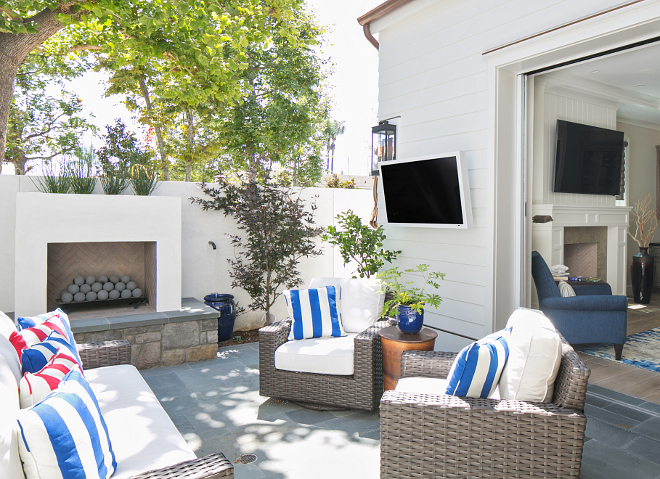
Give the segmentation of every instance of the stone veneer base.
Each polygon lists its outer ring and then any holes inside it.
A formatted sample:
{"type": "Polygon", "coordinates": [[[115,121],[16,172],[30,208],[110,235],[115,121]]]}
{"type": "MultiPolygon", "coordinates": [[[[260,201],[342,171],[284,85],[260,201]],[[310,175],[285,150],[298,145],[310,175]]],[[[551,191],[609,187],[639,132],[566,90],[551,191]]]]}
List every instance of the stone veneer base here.
{"type": "Polygon", "coordinates": [[[123,339],[128,340],[131,345],[131,363],[139,369],[144,369],[162,366],[170,366],[190,362],[202,361],[215,358],[217,353],[217,322],[218,312],[194,298],[183,298],[181,310],[173,311],[79,320],[72,321],[72,327],[77,343],[85,343],[123,339]]]}

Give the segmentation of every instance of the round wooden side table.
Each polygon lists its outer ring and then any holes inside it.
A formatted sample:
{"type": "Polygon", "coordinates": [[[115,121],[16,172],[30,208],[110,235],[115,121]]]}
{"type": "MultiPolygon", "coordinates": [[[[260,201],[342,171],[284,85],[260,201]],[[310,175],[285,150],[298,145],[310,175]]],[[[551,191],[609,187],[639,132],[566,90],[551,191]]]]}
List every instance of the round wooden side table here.
{"type": "Polygon", "coordinates": [[[394,390],[401,374],[401,357],[403,352],[408,350],[431,351],[434,349],[434,345],[437,333],[427,328],[423,328],[418,334],[409,334],[403,333],[396,327],[388,327],[380,330],[383,358],[384,390],[394,390]]]}

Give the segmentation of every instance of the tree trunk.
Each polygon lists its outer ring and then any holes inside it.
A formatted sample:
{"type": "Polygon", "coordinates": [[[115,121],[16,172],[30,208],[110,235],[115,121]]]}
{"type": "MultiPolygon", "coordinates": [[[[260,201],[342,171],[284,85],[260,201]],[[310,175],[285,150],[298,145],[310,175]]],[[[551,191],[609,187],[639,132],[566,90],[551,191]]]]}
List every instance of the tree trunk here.
{"type": "MultiPolygon", "coordinates": [[[[167,155],[165,149],[161,128],[157,125],[153,125],[155,131],[163,176],[163,181],[170,181],[169,172],[169,164],[167,155]]],[[[148,89],[145,79],[145,75],[141,74],[139,77],[139,84],[150,118],[153,112],[148,89]]]]}
{"type": "Polygon", "coordinates": [[[22,157],[11,161],[14,167],[15,171],[15,175],[24,175],[26,174],[26,170],[25,166],[27,162],[27,158],[23,157],[22,157]]]}
{"type": "Polygon", "coordinates": [[[186,164],[185,181],[190,183],[191,179],[191,174],[192,164],[194,160],[194,132],[193,115],[190,110],[186,110],[186,117],[188,126],[188,130],[189,154],[190,155],[186,164]]]}
{"type": "MultiPolygon", "coordinates": [[[[65,26],[55,18],[55,13],[49,9],[45,9],[24,22],[35,22],[37,33],[23,34],[0,33],[0,164],[4,159],[8,120],[14,89],[15,78],[18,69],[30,52],[65,26]]],[[[69,1],[66,5],[66,9],[72,8],[69,1]]],[[[62,13],[71,13],[62,8],[62,13]]]]}

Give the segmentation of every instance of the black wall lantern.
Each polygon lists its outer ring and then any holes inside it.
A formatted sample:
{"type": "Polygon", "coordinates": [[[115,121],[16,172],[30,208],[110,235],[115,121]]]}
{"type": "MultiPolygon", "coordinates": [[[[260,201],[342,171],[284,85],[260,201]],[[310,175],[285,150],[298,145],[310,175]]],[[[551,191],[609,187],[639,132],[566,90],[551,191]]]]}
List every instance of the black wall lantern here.
{"type": "Polygon", "coordinates": [[[378,163],[382,161],[396,160],[396,153],[395,149],[396,141],[396,125],[390,124],[386,121],[382,121],[376,126],[372,127],[372,148],[371,171],[372,176],[378,175],[378,163]]]}

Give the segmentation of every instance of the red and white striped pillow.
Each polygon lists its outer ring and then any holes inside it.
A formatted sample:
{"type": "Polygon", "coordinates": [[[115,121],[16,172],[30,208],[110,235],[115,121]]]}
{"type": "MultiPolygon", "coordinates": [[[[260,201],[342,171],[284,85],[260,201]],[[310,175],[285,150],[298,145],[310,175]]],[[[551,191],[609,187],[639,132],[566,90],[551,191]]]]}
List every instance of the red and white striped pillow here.
{"type": "MultiPolygon", "coordinates": [[[[58,315],[51,315],[48,320],[17,332],[12,332],[9,338],[9,340],[15,348],[20,361],[24,350],[43,341],[54,331],[58,332],[72,345],[75,351],[76,346],[69,325],[68,320],[58,315]]],[[[76,350],[74,355],[79,363],[82,364],[79,356],[76,350]]]]}
{"type": "Polygon", "coordinates": [[[26,373],[20,381],[19,389],[20,399],[20,408],[26,408],[32,406],[42,401],[52,391],[56,389],[65,375],[74,370],[82,372],[75,358],[65,352],[59,352],[52,357],[46,366],[36,373],[26,373]]]}

